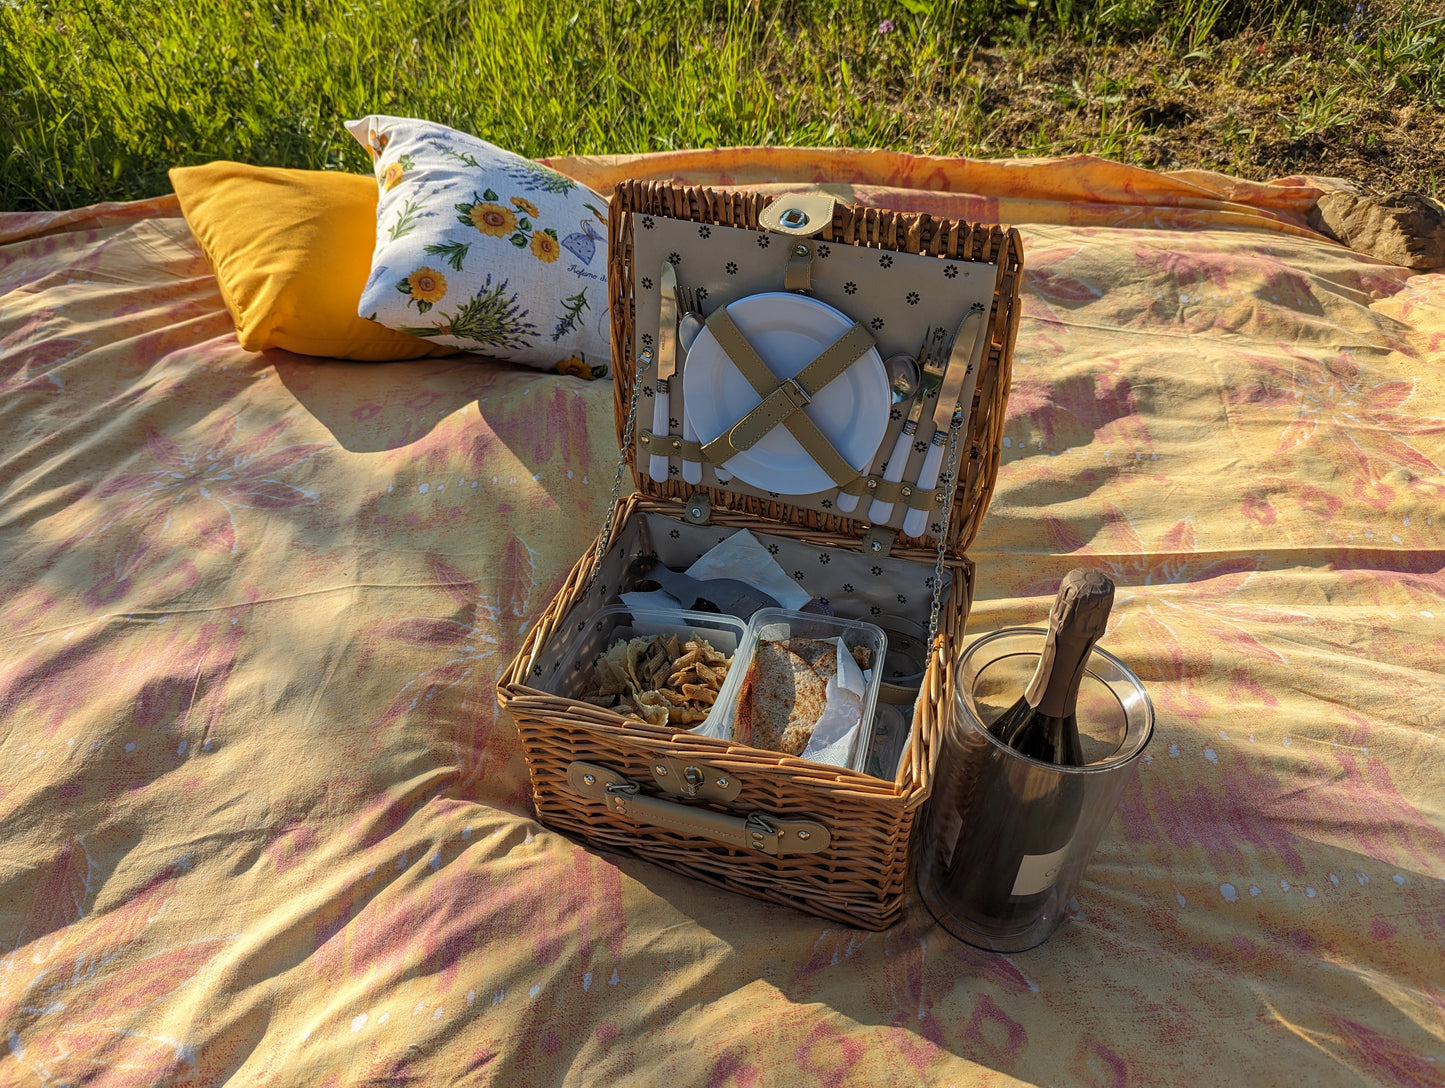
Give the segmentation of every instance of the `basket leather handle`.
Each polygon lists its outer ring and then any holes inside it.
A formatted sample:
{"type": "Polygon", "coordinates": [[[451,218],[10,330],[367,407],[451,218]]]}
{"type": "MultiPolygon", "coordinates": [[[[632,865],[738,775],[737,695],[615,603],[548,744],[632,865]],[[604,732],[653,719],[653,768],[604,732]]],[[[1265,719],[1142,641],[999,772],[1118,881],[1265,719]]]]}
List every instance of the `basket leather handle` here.
{"type": "Polygon", "coordinates": [[[640,824],[647,824],[688,836],[704,838],[732,847],[777,856],[819,853],[830,845],[831,837],[826,827],[816,821],[754,813],[746,817],[731,816],[707,808],[680,804],[642,793],[635,782],[609,768],[576,760],[567,767],[567,781],[573,790],[585,799],[604,802],[609,811],[640,824]]]}

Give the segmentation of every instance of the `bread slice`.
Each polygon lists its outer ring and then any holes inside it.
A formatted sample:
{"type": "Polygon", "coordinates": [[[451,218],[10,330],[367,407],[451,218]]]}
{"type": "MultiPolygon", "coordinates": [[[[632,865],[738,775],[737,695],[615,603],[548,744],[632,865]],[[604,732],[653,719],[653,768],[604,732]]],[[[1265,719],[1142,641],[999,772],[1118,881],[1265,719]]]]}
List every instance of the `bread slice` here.
{"type": "Polygon", "coordinates": [[[737,719],[737,736],[753,746],[797,756],[805,750],[813,730],[826,705],[826,678],[836,673],[836,648],[823,640],[793,639],[783,642],[761,641],[758,646],[741,689],[737,719]]]}
{"type": "Polygon", "coordinates": [[[797,654],[825,680],[837,676],[837,641],[797,637],[785,640],[784,645],[797,654]]]}

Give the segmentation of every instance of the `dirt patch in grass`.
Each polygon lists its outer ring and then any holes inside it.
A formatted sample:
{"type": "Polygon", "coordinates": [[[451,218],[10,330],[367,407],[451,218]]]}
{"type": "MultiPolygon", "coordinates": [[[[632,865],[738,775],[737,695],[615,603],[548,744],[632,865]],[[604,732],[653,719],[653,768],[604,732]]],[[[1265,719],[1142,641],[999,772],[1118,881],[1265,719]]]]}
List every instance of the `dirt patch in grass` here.
{"type": "Polygon", "coordinates": [[[1369,192],[1419,191],[1439,197],[1445,184],[1445,111],[1423,104],[1404,87],[1357,77],[1348,84],[1339,80],[1339,62],[1302,48],[1246,36],[1220,44],[1210,55],[1183,61],[1153,44],[1091,46],[1069,43],[1035,55],[1016,49],[980,49],[971,58],[971,76],[978,81],[982,128],[975,155],[1094,153],[1159,169],[1206,168],[1260,181],[1302,174],[1341,178],[1369,192]]]}

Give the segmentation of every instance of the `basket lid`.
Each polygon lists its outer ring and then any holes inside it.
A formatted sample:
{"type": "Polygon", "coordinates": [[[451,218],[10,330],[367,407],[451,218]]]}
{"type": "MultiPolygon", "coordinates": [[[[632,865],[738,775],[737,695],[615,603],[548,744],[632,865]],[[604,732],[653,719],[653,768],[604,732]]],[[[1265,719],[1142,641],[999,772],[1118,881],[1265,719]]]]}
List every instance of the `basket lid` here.
{"type": "Polygon", "coordinates": [[[643,180],[619,184],[609,207],[609,285],[616,420],[621,453],[641,494],[681,505],[680,516],[700,521],[719,508],[901,552],[917,549],[936,555],[940,531],[949,555],[960,557],[977,533],[996,480],[1019,307],[1022,246],[1015,229],[839,203],[821,190],[771,196],[643,180]],[[728,438],[693,437],[689,424],[732,420],[731,402],[740,397],[747,420],[730,429],[751,444],[740,452],[728,438]],[[767,370],[768,343],[795,345],[802,336],[804,356],[820,356],[795,374],[767,370]],[[678,297],[707,322],[692,356],[677,351],[678,297]],[[957,456],[957,471],[947,480],[948,453],[957,456]],[[696,406],[686,411],[685,389],[691,389],[696,406]],[[957,399],[960,423],[948,427],[957,399]]]}

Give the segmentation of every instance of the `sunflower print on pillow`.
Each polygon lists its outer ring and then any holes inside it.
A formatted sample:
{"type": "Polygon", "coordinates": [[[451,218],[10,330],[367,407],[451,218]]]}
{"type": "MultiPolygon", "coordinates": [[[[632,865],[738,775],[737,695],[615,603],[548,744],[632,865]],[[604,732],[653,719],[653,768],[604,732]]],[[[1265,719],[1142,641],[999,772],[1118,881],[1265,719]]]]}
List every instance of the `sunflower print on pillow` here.
{"type": "Polygon", "coordinates": [[[465,133],[423,120],[372,115],[345,125],[371,155],[378,184],[377,231],[370,276],[357,311],[382,325],[461,350],[581,377],[599,377],[608,374],[610,334],[606,290],[606,200],[562,174],[465,133]]]}

